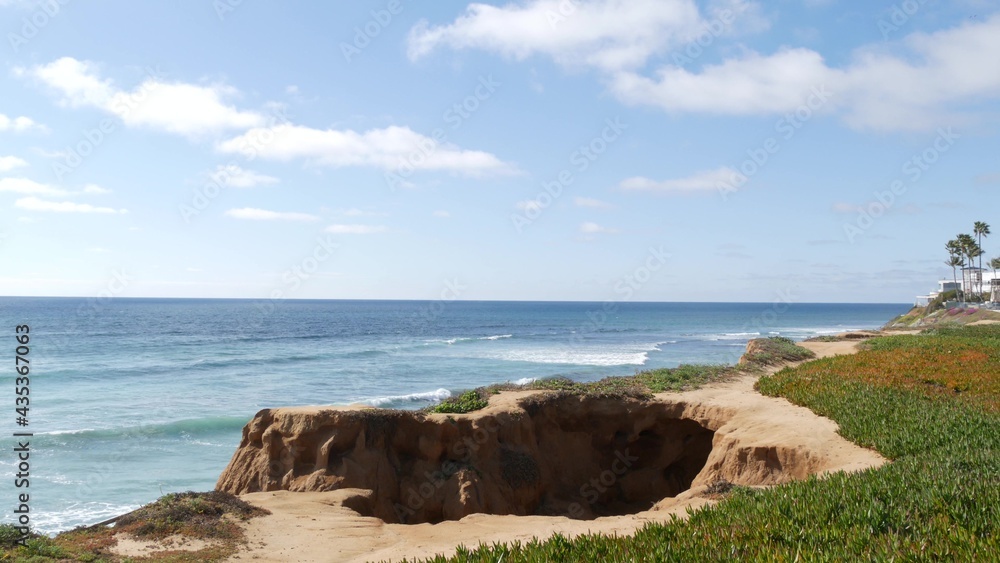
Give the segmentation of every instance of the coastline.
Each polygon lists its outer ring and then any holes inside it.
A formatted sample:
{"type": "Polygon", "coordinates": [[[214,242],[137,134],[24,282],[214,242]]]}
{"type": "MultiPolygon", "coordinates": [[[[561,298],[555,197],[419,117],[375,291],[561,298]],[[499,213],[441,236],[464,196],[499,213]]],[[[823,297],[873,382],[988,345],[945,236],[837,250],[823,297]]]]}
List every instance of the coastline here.
{"type": "MultiPolygon", "coordinates": [[[[768,451],[767,456],[780,456],[782,472],[721,467],[697,480],[690,489],[674,497],[662,499],[650,509],[627,515],[599,517],[591,520],[575,520],[562,516],[501,516],[475,513],[459,519],[431,524],[389,524],[377,518],[363,516],[348,506],[361,491],[349,489],[307,492],[272,491],[243,494],[241,498],[272,513],[243,523],[247,543],[234,558],[263,561],[328,561],[336,553],[335,560],[352,561],[386,560],[453,554],[460,543],[471,547],[481,542],[525,541],[558,533],[570,537],[590,532],[624,535],[631,534],[649,522],[663,522],[675,517],[685,518],[689,510],[714,503],[717,497],[707,490],[712,481],[728,469],[731,482],[748,486],[766,486],[827,472],[859,470],[880,465],[885,461],[873,452],[858,447],[838,436],[836,424],[786,400],[762,396],[752,388],[762,374],[776,372],[779,366],[723,383],[714,383],[690,392],[657,394],[654,399],[666,409],[678,410],[716,429],[715,451],[733,450],[768,451]]],[[[518,401],[542,392],[505,392],[493,398],[488,409],[454,417],[477,418],[517,408],[518,401]]],[[[835,342],[808,342],[803,345],[822,357],[856,352],[858,340],[835,342]]],[[[133,556],[147,554],[158,546],[140,541],[120,545],[115,552],[133,556]]],[[[322,407],[300,407],[279,410],[294,416],[316,414],[322,407]]]]}

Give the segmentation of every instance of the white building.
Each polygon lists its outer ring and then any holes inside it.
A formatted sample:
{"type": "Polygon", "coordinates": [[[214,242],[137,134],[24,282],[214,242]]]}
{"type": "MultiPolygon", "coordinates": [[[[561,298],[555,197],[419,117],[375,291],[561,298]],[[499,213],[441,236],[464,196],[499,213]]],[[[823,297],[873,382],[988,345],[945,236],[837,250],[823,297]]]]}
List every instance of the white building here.
{"type": "MultiPolygon", "coordinates": [[[[976,268],[963,268],[962,277],[966,291],[978,294],[981,282],[982,292],[987,295],[988,300],[994,303],[1000,302],[1000,274],[995,273],[991,270],[976,268]]],[[[925,306],[943,293],[963,288],[963,281],[956,282],[952,280],[943,279],[938,282],[939,286],[937,290],[925,295],[916,296],[915,306],[925,306]]]]}

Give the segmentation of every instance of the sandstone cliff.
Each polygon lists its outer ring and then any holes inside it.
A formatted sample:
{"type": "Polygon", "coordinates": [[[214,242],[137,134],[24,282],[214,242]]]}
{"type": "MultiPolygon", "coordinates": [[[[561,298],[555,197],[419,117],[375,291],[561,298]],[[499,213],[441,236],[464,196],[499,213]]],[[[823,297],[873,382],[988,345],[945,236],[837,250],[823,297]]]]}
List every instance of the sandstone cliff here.
{"type": "Polygon", "coordinates": [[[262,410],[245,426],[241,443],[216,488],[237,494],[283,490],[300,492],[361,489],[342,500],[344,505],[365,516],[373,516],[391,523],[418,523],[460,519],[470,514],[559,515],[582,519],[647,511],[661,500],[720,479],[743,485],[770,485],[830,470],[861,468],[882,463],[876,455],[845,442],[836,433],[836,424],[781,400],[763,397],[752,392],[752,377],[739,386],[656,396],[654,400],[590,397],[549,392],[507,392],[492,398],[489,408],[465,415],[443,415],[371,409],[306,407],[262,410]]]}

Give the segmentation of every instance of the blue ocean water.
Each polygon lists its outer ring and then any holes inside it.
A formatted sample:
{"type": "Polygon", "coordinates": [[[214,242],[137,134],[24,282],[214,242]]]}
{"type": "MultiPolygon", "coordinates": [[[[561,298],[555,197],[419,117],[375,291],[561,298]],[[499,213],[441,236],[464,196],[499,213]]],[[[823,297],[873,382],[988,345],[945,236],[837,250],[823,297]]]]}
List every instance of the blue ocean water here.
{"type": "MultiPolygon", "coordinates": [[[[876,328],[910,307],[904,304],[445,302],[414,301],[287,301],[156,299],[0,298],[0,317],[9,334],[2,390],[0,404],[9,404],[6,420],[0,420],[0,472],[16,474],[13,432],[26,430],[14,424],[14,325],[30,325],[31,395],[31,506],[33,526],[49,533],[119,515],[169,492],[211,489],[238,444],[243,426],[258,409],[288,405],[365,403],[388,408],[420,408],[460,390],[492,383],[562,376],[584,381],[684,363],[735,363],[749,339],[773,334],[799,339],[855,329],[876,328]]],[[[17,490],[11,477],[0,484],[0,506],[10,506],[1,519],[10,522],[17,490]]]]}

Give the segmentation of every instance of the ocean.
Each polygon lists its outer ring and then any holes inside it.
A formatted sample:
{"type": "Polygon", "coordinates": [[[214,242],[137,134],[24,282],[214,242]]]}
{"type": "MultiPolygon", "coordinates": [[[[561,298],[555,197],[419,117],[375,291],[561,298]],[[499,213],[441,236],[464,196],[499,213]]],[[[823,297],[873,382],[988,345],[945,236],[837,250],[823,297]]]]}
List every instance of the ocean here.
{"type": "Polygon", "coordinates": [[[289,301],[154,299],[0,298],[0,312],[8,343],[0,404],[6,404],[0,470],[9,477],[0,486],[1,521],[12,522],[18,493],[30,492],[31,524],[40,532],[51,533],[96,522],[128,511],[170,492],[210,490],[240,441],[242,426],[260,409],[292,405],[364,403],[385,408],[418,409],[462,390],[487,384],[563,376],[582,381],[687,363],[735,363],[751,337],[782,335],[796,340],[848,330],[876,328],[910,308],[907,304],[478,302],[449,301],[289,301]],[[16,325],[29,326],[30,402],[27,427],[18,426],[15,399],[16,325]],[[14,432],[31,432],[29,488],[16,488],[14,476],[19,471],[14,432]]]}

